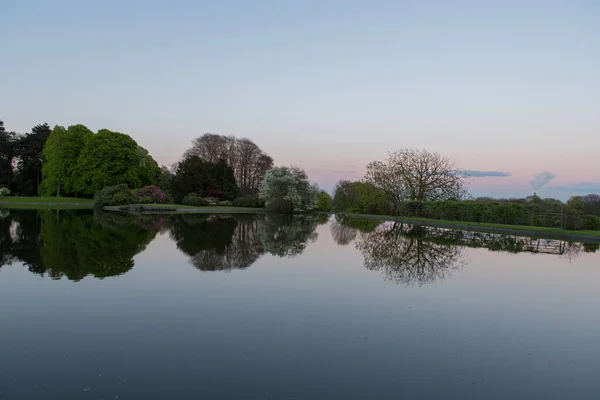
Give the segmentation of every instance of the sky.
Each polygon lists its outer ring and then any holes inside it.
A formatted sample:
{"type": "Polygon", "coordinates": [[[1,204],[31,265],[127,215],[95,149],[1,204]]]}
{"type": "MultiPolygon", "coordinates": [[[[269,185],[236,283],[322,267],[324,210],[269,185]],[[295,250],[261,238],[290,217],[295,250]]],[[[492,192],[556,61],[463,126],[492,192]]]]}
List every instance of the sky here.
{"type": "Polygon", "coordinates": [[[387,152],[410,147],[438,152],[454,159],[460,168],[473,171],[470,187],[473,195],[501,197],[532,195],[531,182],[535,175],[546,171],[557,176],[536,191],[539,195],[564,199],[573,195],[600,192],[600,61],[600,0],[382,1],[327,0],[101,1],[66,1],[0,0],[0,117],[9,131],[26,132],[39,123],[67,125],[81,123],[95,131],[104,128],[129,134],[162,164],[176,163],[194,138],[206,132],[248,137],[273,157],[277,165],[296,165],[306,170],[310,178],[329,191],[339,179],[361,179],[369,161],[385,159],[387,152]]]}

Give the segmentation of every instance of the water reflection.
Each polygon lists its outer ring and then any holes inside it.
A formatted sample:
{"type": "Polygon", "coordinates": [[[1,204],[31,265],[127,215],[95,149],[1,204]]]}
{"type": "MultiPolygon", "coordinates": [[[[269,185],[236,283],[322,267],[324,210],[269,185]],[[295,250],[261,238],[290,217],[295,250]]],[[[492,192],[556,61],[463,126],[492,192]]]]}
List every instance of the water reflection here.
{"type": "Polygon", "coordinates": [[[176,242],[177,248],[190,257],[191,264],[203,271],[216,271],[248,268],[263,254],[263,248],[259,235],[260,221],[252,216],[217,216],[195,215],[182,215],[180,216],[172,216],[169,222],[171,238],[176,242]]]}
{"type": "Polygon", "coordinates": [[[364,264],[367,269],[384,272],[386,278],[398,283],[420,285],[448,277],[454,271],[463,267],[466,263],[462,246],[448,245],[454,238],[455,232],[447,231],[445,236],[439,237],[433,237],[428,234],[427,228],[396,223],[382,224],[370,232],[364,232],[360,234],[356,243],[356,248],[360,250],[364,258],[364,264]]]}
{"type": "Polygon", "coordinates": [[[0,267],[19,261],[33,273],[59,280],[63,276],[70,280],[77,281],[89,276],[100,278],[124,274],[134,266],[133,257],[144,249],[154,238],[160,227],[160,216],[128,216],[109,214],[95,214],[85,211],[10,211],[0,221],[0,267]]]}
{"type": "Polygon", "coordinates": [[[524,252],[556,255],[572,262],[583,252],[592,253],[600,250],[600,243],[585,243],[487,233],[473,232],[431,227],[423,227],[397,222],[384,222],[373,220],[348,218],[341,216],[331,223],[330,230],[333,238],[338,245],[344,246],[354,241],[357,249],[361,251],[366,268],[383,272],[387,278],[398,283],[411,284],[429,283],[450,276],[452,272],[466,266],[466,260],[462,255],[464,247],[477,248],[485,248],[491,251],[518,253],[524,252]]]}
{"type": "MultiPolygon", "coordinates": [[[[135,255],[143,251],[158,233],[168,233],[178,249],[189,258],[190,264],[202,271],[226,271],[249,268],[264,254],[285,258],[299,256],[312,243],[318,239],[317,226],[328,222],[329,216],[325,214],[292,216],[274,215],[149,215],[95,214],[89,211],[15,211],[0,212],[0,267],[19,261],[32,273],[57,279],[65,277],[76,282],[88,276],[102,278],[124,274],[133,268],[135,255]]],[[[344,247],[352,243],[362,253],[365,268],[383,273],[387,279],[404,284],[423,284],[446,278],[467,264],[463,254],[466,247],[514,253],[525,252],[551,254],[575,261],[580,254],[599,251],[600,244],[571,242],[416,226],[408,224],[336,216],[329,226],[330,233],[337,244],[344,247]]]]}
{"type": "Polygon", "coordinates": [[[316,215],[296,216],[272,215],[244,215],[236,214],[227,216],[188,215],[174,216],[169,219],[170,234],[179,249],[190,258],[191,264],[203,271],[230,271],[234,269],[243,269],[249,267],[265,253],[280,257],[293,257],[301,254],[309,244],[317,239],[316,228],[320,223],[326,223],[328,219],[316,215]]]}

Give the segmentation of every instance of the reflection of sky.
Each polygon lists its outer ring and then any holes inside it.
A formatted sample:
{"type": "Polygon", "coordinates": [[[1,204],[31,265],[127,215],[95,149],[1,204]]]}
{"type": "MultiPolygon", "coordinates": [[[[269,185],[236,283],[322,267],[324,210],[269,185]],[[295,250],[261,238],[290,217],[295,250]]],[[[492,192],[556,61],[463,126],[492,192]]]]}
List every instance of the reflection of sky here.
{"type": "MultiPolygon", "coordinates": [[[[489,2],[432,0],[427,2],[316,0],[281,2],[273,0],[163,3],[145,2],[143,8],[133,2],[81,2],[61,0],[50,2],[4,1],[0,34],[3,52],[0,76],[11,78],[3,81],[0,109],[7,128],[23,132],[46,120],[50,125],[84,123],[94,130],[108,128],[130,134],[162,164],[175,163],[196,136],[207,131],[252,138],[281,164],[295,164],[312,171],[311,177],[328,189],[338,180],[355,174],[360,177],[367,162],[382,158],[389,149],[424,148],[450,155],[464,169],[510,171],[512,177],[482,182],[473,189],[476,194],[501,194],[487,186],[503,185],[502,196],[529,194],[532,175],[550,169],[559,175],[555,184],[570,187],[578,182],[593,181],[598,192],[597,159],[600,93],[600,30],[598,1],[515,1],[489,2]],[[36,60],[45,60],[42,70],[36,60]]],[[[572,191],[543,192],[567,198],[572,191]]]]}
{"type": "Polygon", "coordinates": [[[189,258],[177,250],[167,234],[159,236],[135,259],[137,265],[123,276],[99,280],[89,277],[76,283],[65,280],[54,281],[31,274],[18,263],[0,270],[1,342],[0,386],[7,397],[43,396],[60,398],[77,397],[87,388],[95,397],[135,397],[238,398],[251,393],[262,398],[434,398],[480,399],[492,397],[518,399],[594,398],[598,391],[597,372],[600,367],[598,304],[599,254],[583,254],[572,263],[557,256],[490,252],[484,249],[464,249],[469,264],[445,280],[420,286],[406,286],[384,281],[382,274],[364,269],[361,255],[352,245],[336,246],[326,225],[320,225],[317,242],[309,245],[302,255],[288,260],[265,255],[248,269],[225,272],[202,272],[189,264],[189,258]]]}

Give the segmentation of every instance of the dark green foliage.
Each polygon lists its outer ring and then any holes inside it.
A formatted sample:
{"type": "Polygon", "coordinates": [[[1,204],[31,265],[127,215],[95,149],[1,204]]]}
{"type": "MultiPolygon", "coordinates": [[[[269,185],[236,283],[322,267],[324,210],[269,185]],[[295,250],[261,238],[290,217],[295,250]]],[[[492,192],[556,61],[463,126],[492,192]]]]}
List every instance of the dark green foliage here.
{"type": "Polygon", "coordinates": [[[2,186],[11,189],[13,177],[13,168],[12,164],[16,153],[17,141],[17,135],[13,132],[7,132],[2,121],[0,121],[0,186],[2,186]]]}
{"type": "Polygon", "coordinates": [[[175,174],[171,180],[171,189],[174,200],[178,203],[182,201],[184,197],[191,193],[195,193],[199,196],[203,196],[208,194],[210,190],[216,190],[223,192],[225,199],[233,199],[237,195],[238,190],[232,169],[227,164],[224,160],[220,160],[216,163],[207,162],[196,156],[188,156],[181,161],[177,167],[175,174]]]}
{"type": "Polygon", "coordinates": [[[105,206],[113,206],[135,204],[138,202],[138,196],[131,190],[130,190],[126,184],[105,187],[94,195],[94,208],[101,208],[105,206]]]}
{"type": "Polygon", "coordinates": [[[204,207],[212,205],[209,201],[204,198],[198,196],[194,193],[189,194],[183,198],[182,203],[184,205],[200,207],[204,207]]]}
{"type": "Polygon", "coordinates": [[[246,195],[236,199],[233,201],[233,205],[237,207],[242,207],[255,208],[264,207],[264,204],[259,200],[258,196],[254,195],[246,195]]]}
{"type": "Polygon", "coordinates": [[[600,194],[590,194],[582,197],[583,207],[583,212],[586,214],[590,214],[600,216],[600,194]]]}
{"type": "Polygon", "coordinates": [[[46,142],[51,132],[50,126],[45,123],[34,127],[31,132],[20,137],[16,145],[16,154],[18,157],[14,180],[14,191],[21,195],[30,196],[40,195],[40,186],[42,181],[43,151],[46,142]]]}
{"type": "Polygon", "coordinates": [[[583,228],[587,230],[599,230],[600,232],[600,217],[595,215],[584,215],[583,218],[583,228]]]}

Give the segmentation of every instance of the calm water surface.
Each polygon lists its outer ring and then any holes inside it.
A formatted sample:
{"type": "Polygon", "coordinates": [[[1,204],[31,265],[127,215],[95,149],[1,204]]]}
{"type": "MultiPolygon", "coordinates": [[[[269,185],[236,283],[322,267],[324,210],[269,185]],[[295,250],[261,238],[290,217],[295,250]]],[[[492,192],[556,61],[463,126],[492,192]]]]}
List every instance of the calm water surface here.
{"type": "Polygon", "coordinates": [[[144,216],[96,215],[86,212],[0,212],[0,399],[148,399],[161,398],[210,399],[600,399],[600,253],[598,245],[468,233],[395,224],[319,217],[287,218],[268,216],[144,216]]]}

